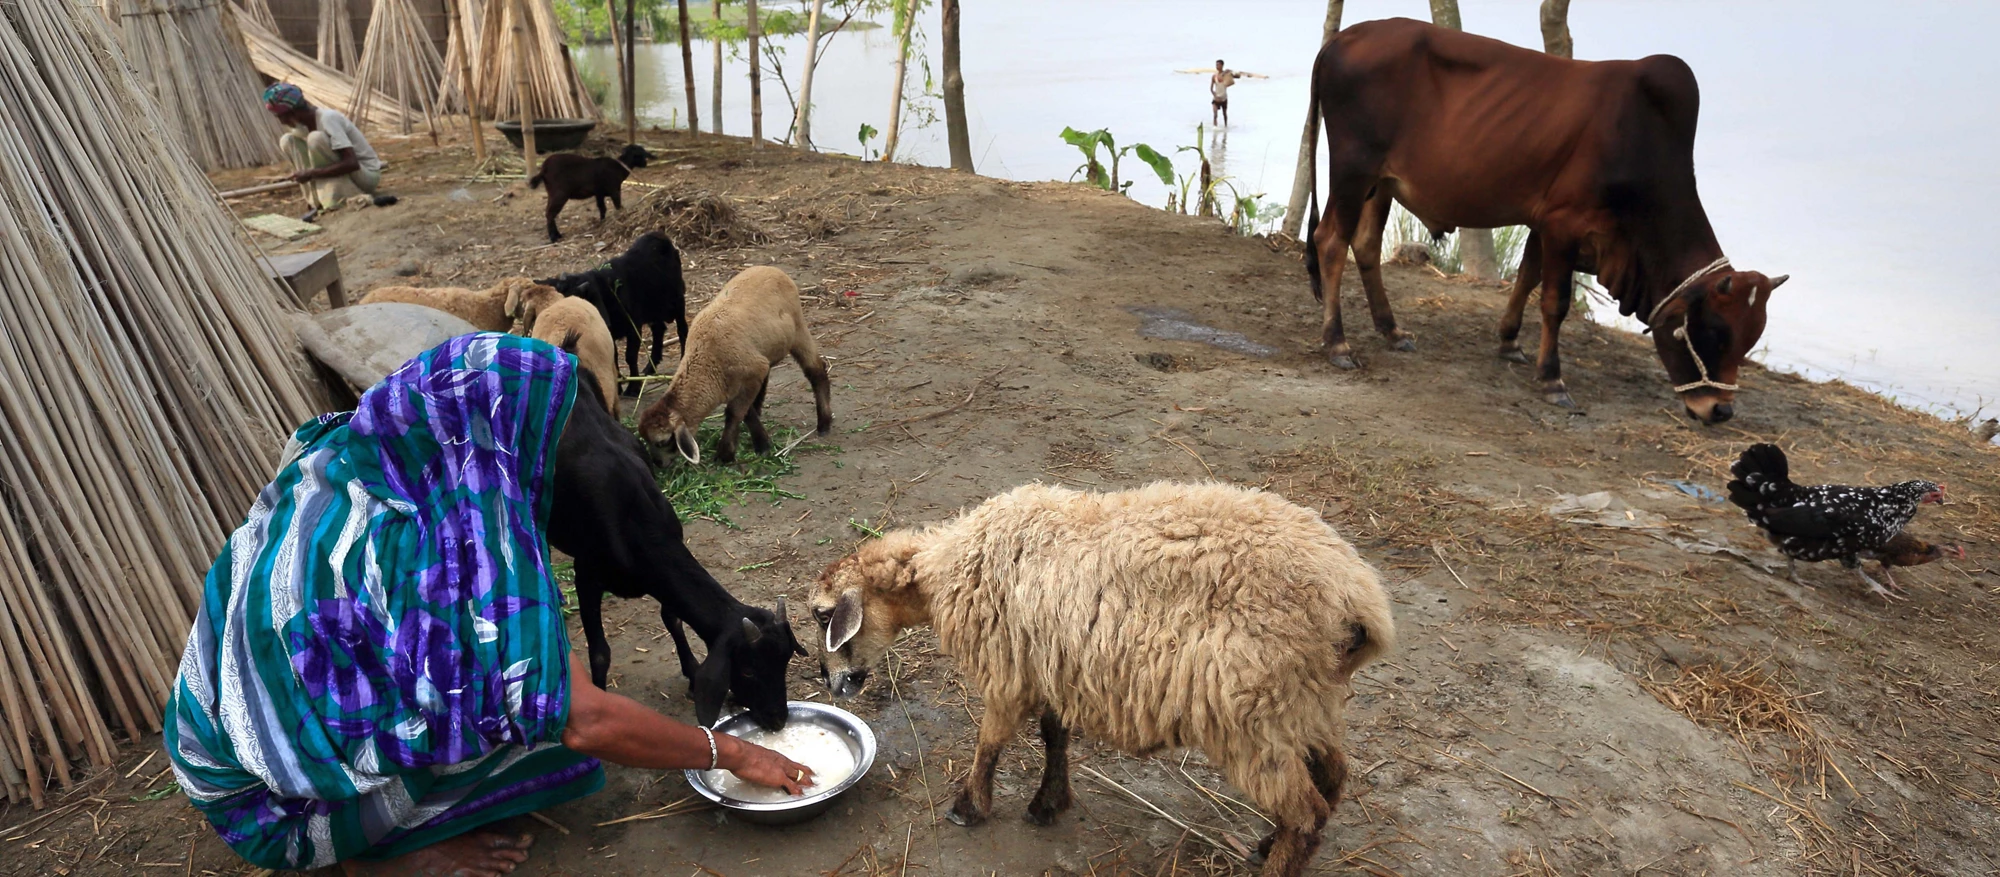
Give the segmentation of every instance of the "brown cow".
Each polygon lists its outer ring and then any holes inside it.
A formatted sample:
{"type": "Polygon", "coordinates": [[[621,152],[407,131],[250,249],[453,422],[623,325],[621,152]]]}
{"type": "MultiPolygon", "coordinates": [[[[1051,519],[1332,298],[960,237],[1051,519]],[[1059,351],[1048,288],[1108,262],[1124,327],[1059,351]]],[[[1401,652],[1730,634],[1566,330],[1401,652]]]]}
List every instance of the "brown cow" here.
{"type": "Polygon", "coordinates": [[[1400,202],[1438,236],[1457,227],[1528,226],[1530,233],[1500,333],[1500,356],[1526,363],[1517,341],[1527,296],[1539,283],[1543,320],[1538,365],[1546,400],[1574,408],[1561,376],[1557,337],[1572,300],[1572,271],[1594,272],[1618,303],[1621,314],[1642,314],[1654,336],[1659,357],[1690,415],[1710,425],[1731,417],[1739,367],[1762,333],[1770,293],[1788,278],[1734,270],[1724,257],[1697,195],[1692,158],[1699,98],[1693,71],[1679,58],[1659,54],[1635,61],[1579,62],[1408,19],[1369,21],[1341,32],[1320,51],[1313,71],[1313,111],[1325,120],[1330,186],[1324,223],[1319,220],[1315,179],[1307,264],[1313,294],[1323,302],[1323,343],[1332,365],[1356,367],[1341,322],[1338,288],[1351,245],[1377,329],[1399,350],[1415,350],[1412,335],[1396,327],[1378,267],[1383,233],[1392,202],[1400,202]]]}

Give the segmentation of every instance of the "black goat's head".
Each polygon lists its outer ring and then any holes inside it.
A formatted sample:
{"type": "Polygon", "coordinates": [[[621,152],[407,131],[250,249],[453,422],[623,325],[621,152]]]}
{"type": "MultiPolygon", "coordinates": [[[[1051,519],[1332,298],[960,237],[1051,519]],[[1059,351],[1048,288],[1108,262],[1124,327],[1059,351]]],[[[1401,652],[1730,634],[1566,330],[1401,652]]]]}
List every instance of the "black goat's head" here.
{"type": "Polygon", "coordinates": [[[635,143],[626,146],[619,155],[618,161],[627,167],[635,169],[645,167],[652,156],[643,146],[635,143]]]}
{"type": "Polygon", "coordinates": [[[743,615],[709,643],[709,652],[690,684],[699,723],[711,727],[719,717],[726,699],[745,709],[760,726],[773,731],[782,729],[788,717],[787,672],[790,658],[807,654],[794,638],[786,615],[784,597],[780,596],[775,611],[745,605],[743,615]]]}

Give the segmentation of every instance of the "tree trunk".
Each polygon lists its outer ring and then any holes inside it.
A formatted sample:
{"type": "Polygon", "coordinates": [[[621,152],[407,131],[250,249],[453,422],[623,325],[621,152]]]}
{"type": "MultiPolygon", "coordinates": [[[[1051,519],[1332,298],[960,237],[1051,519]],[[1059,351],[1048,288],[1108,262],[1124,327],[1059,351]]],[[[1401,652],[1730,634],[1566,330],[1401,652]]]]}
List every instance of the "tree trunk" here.
{"type": "Polygon", "coordinates": [[[530,13],[526,0],[513,0],[511,8],[514,17],[511,30],[513,40],[514,72],[517,104],[521,129],[524,164],[524,179],[534,173],[536,149],[531,96],[527,21],[530,13]]]}
{"type": "Polygon", "coordinates": [[[1566,58],[1573,58],[1573,43],[1567,21],[1567,13],[1570,0],[1543,0],[1540,9],[1540,23],[1547,53],[1566,58]]]}
{"type": "Polygon", "coordinates": [[[809,15],[807,51],[798,100],[797,123],[794,129],[793,145],[810,150],[812,145],[810,137],[811,95],[818,54],[819,31],[823,0],[813,0],[809,15]]]}
{"type": "MultiPolygon", "coordinates": [[[[627,68],[628,61],[624,46],[624,38],[621,32],[621,21],[617,11],[616,0],[605,0],[608,12],[608,28],[611,34],[616,62],[617,81],[620,92],[621,104],[629,114],[631,104],[624,101],[629,79],[627,68]]],[[[637,0],[627,0],[628,8],[637,0]]]]}
{"type": "MultiPolygon", "coordinates": [[[[1319,106],[1315,103],[1309,108],[1302,135],[1291,195],[1283,221],[1282,233],[1296,239],[1301,232],[1312,188],[1316,183],[1316,146],[1319,124],[1319,106]]],[[[1329,42],[1339,30],[1345,0],[1329,0],[1323,31],[1322,47],[1329,42]]]]}
{"type": "Polygon", "coordinates": [[[451,27],[457,30],[457,42],[461,96],[465,103],[476,162],[483,165],[487,158],[477,99],[472,77],[469,36],[464,25],[464,18],[458,6],[464,0],[446,0],[446,10],[450,17],[451,27]]]}
{"type": "MultiPolygon", "coordinates": [[[[1458,233],[1459,255],[1463,274],[1481,281],[1499,280],[1499,274],[1491,231],[1487,229],[1461,228],[1458,233]]],[[[1431,0],[1433,23],[1438,26],[1462,31],[1462,22],[1457,0],[1431,0]]]]}
{"type": "Polygon", "coordinates": [[[697,109],[698,102],[695,90],[695,76],[692,58],[691,39],[687,0],[677,0],[680,37],[680,50],[684,72],[684,90],[686,99],[688,118],[688,130],[691,134],[699,132],[697,109]]]}
{"type": "Polygon", "coordinates": [[[965,106],[964,85],[961,70],[960,47],[960,8],[958,0],[941,0],[942,19],[940,37],[942,42],[943,86],[943,101],[945,112],[951,165],[952,169],[968,172],[974,171],[965,106]]]}
{"type": "Polygon", "coordinates": [[[759,54],[759,20],[757,0],[747,0],[747,18],[749,81],[751,104],[751,147],[754,151],[762,146],[760,61],[759,54]]]}
{"type": "MultiPolygon", "coordinates": [[[[724,56],[723,41],[719,38],[712,38],[713,54],[712,121],[712,132],[720,136],[723,132],[722,107],[724,56]]],[[[714,0],[713,5],[714,19],[718,26],[722,22],[723,9],[722,0],[714,0]]]]}
{"type": "Polygon", "coordinates": [[[899,135],[901,108],[908,54],[913,26],[916,0],[901,0],[903,30],[899,40],[899,52],[893,78],[892,100],[882,153],[880,160],[884,162],[892,162],[899,135]]]}
{"type": "MultiPolygon", "coordinates": [[[[625,36],[623,45],[624,57],[620,67],[624,79],[621,85],[623,105],[627,126],[627,143],[637,143],[636,90],[636,43],[635,10],[638,0],[626,0],[625,36]]],[[[614,18],[612,28],[616,31],[617,23],[614,18]]]]}

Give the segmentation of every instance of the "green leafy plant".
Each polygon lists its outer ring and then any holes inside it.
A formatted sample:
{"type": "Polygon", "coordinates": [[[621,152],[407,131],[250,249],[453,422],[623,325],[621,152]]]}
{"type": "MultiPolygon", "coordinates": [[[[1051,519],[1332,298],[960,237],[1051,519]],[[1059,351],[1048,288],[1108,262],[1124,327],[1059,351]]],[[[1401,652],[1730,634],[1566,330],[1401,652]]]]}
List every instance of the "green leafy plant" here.
{"type": "Polygon", "coordinates": [[[868,142],[880,133],[872,126],[865,122],[860,125],[858,132],[858,139],[862,148],[862,157],[866,160],[872,160],[880,154],[878,150],[871,150],[868,142]]]}
{"type": "MultiPolygon", "coordinates": [[[[729,506],[760,496],[774,504],[786,499],[803,499],[804,495],[782,488],[779,480],[798,471],[795,455],[802,451],[823,450],[839,451],[838,446],[810,441],[799,443],[790,454],[779,455],[775,450],[789,447],[800,434],[796,428],[782,426],[769,429],[775,451],[771,454],[740,453],[736,464],[724,465],[709,463],[691,465],[681,462],[658,474],[660,486],[682,520],[708,519],[731,529],[741,529],[725,512],[729,506]]],[[[706,419],[697,430],[697,439],[703,449],[703,460],[710,459],[720,437],[722,418],[719,414],[706,419]]]]}
{"type": "Polygon", "coordinates": [[[1122,157],[1135,154],[1169,189],[1175,185],[1175,176],[1171,159],[1147,144],[1137,143],[1122,148],[1118,147],[1112,134],[1106,129],[1083,132],[1067,126],[1060,135],[1062,139],[1080,151],[1086,162],[1070,175],[1073,181],[1081,174],[1090,184],[1107,191],[1126,193],[1134,181],[1121,180],[1119,170],[1122,157]],[[1108,173],[1097,156],[1100,146],[1109,157],[1110,165],[1108,173]]]}

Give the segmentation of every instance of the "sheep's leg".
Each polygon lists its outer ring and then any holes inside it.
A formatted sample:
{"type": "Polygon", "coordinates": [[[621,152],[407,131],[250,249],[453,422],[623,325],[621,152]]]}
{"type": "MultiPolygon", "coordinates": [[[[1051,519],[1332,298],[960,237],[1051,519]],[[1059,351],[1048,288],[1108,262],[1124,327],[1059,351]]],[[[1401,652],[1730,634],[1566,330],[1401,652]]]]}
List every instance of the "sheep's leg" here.
{"type": "Polygon", "coordinates": [[[1259,873],[1265,877],[1296,877],[1303,874],[1321,842],[1323,829],[1331,814],[1331,804],[1321,788],[1321,781],[1333,778],[1317,776],[1307,757],[1292,757],[1271,766],[1267,763],[1245,770],[1229,770],[1229,781],[1248,792],[1253,801],[1270,812],[1276,824],[1275,830],[1261,842],[1258,851],[1264,862],[1259,873]]]}
{"type": "Polygon", "coordinates": [[[1336,809],[1347,775],[1347,766],[1344,754],[1340,749],[1335,748],[1322,753],[1316,750],[1307,758],[1307,766],[1317,789],[1327,803],[1329,811],[1336,809]]]}
{"type": "Polygon", "coordinates": [[[760,455],[767,455],[771,452],[772,444],[762,422],[761,411],[764,405],[768,388],[769,379],[767,374],[746,414],[746,424],[749,430],[755,452],[760,455]]]}
{"type": "Polygon", "coordinates": [[[990,815],[992,803],[992,782],[999,755],[1025,719],[1029,705],[991,696],[986,701],[974,763],[962,789],[947,816],[953,823],[969,827],[983,823],[990,815]]]}
{"type": "Polygon", "coordinates": [[[576,591],[580,618],[588,643],[588,654],[593,683],[601,689],[606,687],[611,656],[607,638],[604,633],[601,613],[602,589],[596,585],[594,577],[579,569],[576,581],[576,591]]]}
{"type": "Polygon", "coordinates": [[[566,199],[551,197],[548,202],[546,210],[546,221],[548,238],[551,243],[559,242],[562,237],[557,227],[556,220],[566,203],[566,199]]]}
{"type": "Polygon", "coordinates": [[[605,220],[607,215],[606,206],[606,198],[602,194],[595,196],[595,202],[600,215],[600,224],[605,220]]]}
{"type": "Polygon", "coordinates": [[[748,399],[740,396],[729,401],[725,409],[725,425],[719,437],[716,453],[716,459],[723,464],[735,463],[739,430],[749,410],[748,399]]]}
{"type": "Polygon", "coordinates": [[[830,384],[825,363],[818,353],[812,338],[801,322],[797,331],[800,341],[792,352],[792,356],[804,373],[813,388],[816,412],[816,435],[826,435],[830,430],[833,420],[830,402],[830,384]]]}
{"type": "Polygon", "coordinates": [[[1045,766],[1040,788],[1028,807],[1027,818],[1037,825],[1050,826],[1071,804],[1067,750],[1069,731],[1062,723],[1060,718],[1052,709],[1045,709],[1040,719],[1040,733],[1045,746],[1045,766]]]}
{"type": "Polygon", "coordinates": [[[661,606],[661,618],[673,640],[678,658],[684,678],[692,680],[699,665],[692,651],[686,635],[682,621],[665,606],[661,606]]]}
{"type": "MultiPolygon", "coordinates": [[[[625,342],[626,375],[635,378],[640,374],[638,367],[639,348],[643,340],[635,333],[623,338],[625,342]]],[[[640,393],[641,383],[636,380],[628,380],[625,385],[624,395],[637,397],[640,393]]]]}

